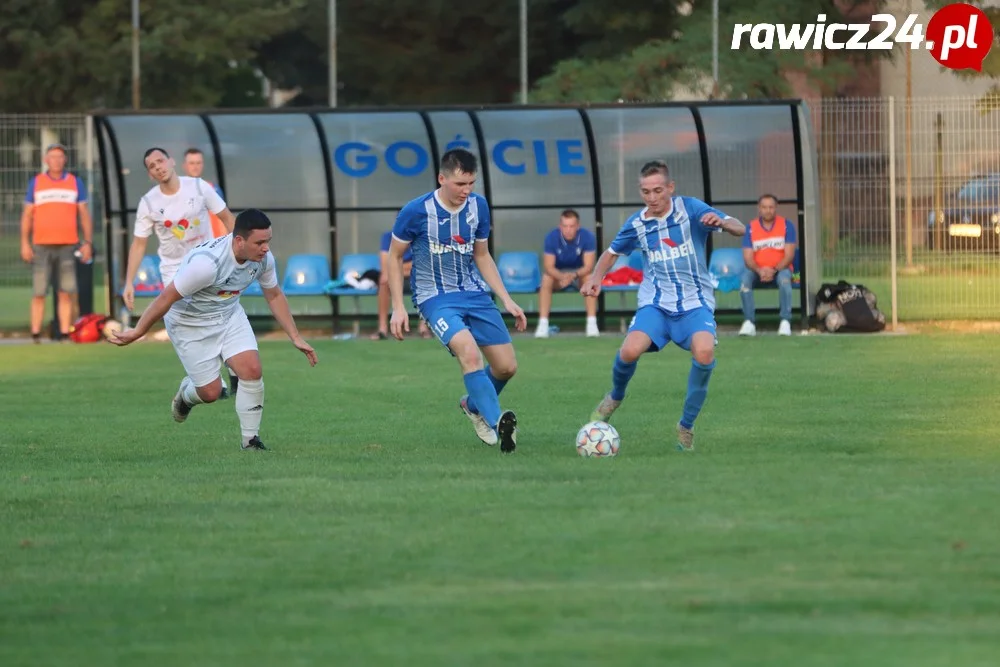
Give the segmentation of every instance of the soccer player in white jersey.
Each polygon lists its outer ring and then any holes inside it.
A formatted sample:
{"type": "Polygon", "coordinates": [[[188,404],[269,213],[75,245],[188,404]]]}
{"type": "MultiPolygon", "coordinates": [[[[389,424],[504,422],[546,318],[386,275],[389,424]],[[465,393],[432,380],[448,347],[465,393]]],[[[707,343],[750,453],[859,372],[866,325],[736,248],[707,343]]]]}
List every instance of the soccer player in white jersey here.
{"type": "Polygon", "coordinates": [[[214,187],[202,179],[178,175],[173,160],[163,148],[153,147],[144,152],[143,162],[151,179],[156,183],[140,200],[137,209],[133,240],[130,249],[123,298],[125,305],[131,309],[134,304],[134,279],[146,250],[148,238],[155,233],[159,242],[160,272],[165,287],[171,282],[183,258],[190,249],[213,237],[209,212],[218,215],[230,233],[233,229],[234,217],[214,187]]]}
{"type": "Polygon", "coordinates": [[[636,369],[638,359],[643,353],[660,351],[670,342],[692,353],[692,363],[682,415],[677,427],[677,448],[682,451],[693,451],[693,426],[706,398],[709,380],[715,364],[714,353],[716,334],[714,289],[706,262],[706,243],[709,233],[723,231],[740,238],[745,232],[744,223],[692,197],[674,196],[674,183],[664,162],[652,161],[642,166],[639,183],[641,195],[646,207],[629,217],[581,289],[584,296],[598,296],[603,278],[619,256],[631,254],[636,248],[641,249],[644,260],[644,276],[638,294],[638,307],[626,337],[614,361],[611,389],[591,415],[591,421],[608,421],[625,397],[625,390],[636,369]]]}
{"type": "Polygon", "coordinates": [[[409,318],[403,299],[403,255],[412,244],[413,260],[410,278],[413,303],[441,342],[458,359],[468,393],[460,399],[460,407],[472,422],[480,439],[488,445],[500,443],[501,452],[508,453],[515,450],[517,421],[514,412],[500,410],[499,394],[516,371],[516,359],[509,332],[487,289],[487,283],[514,319],[517,330],[524,331],[527,323],[523,310],[513,301],[504,286],[488,247],[491,220],[488,204],[484,198],[472,192],[478,170],[477,157],[463,149],[449,150],[442,156],[438,189],[411,201],[401,209],[394,224],[387,265],[393,309],[389,330],[399,341],[409,329],[409,318]],[[490,364],[484,368],[481,353],[490,364]]]}
{"type": "Polygon", "coordinates": [[[257,279],[273,315],[295,347],[305,354],[312,367],[318,362],[315,352],[299,334],[286,298],[278,284],[274,258],[269,249],[272,236],[271,222],[263,212],[250,208],[237,215],[233,233],[199,245],[185,256],[173,280],[145,311],[135,326],[112,337],[110,341],[123,347],[142,337],[157,320],[163,318],[176,352],[187,374],[182,380],[171,406],[174,420],[184,422],[195,404],[215,402],[220,396],[222,389],[218,360],[220,355],[239,377],[235,406],[241,428],[243,449],[266,449],[259,437],[264,398],[264,386],[256,338],[238,297],[257,279]]]}
{"type": "MultiPolygon", "coordinates": [[[[157,252],[160,258],[160,271],[164,288],[172,281],[182,259],[189,250],[213,237],[211,214],[215,214],[230,233],[233,229],[234,217],[215,188],[200,178],[177,175],[175,163],[164,148],[152,147],[145,152],[143,160],[150,178],[157,184],[140,199],[137,209],[133,240],[129,252],[123,299],[129,311],[134,307],[134,279],[146,251],[148,238],[155,233],[158,240],[157,252]]],[[[230,370],[230,385],[236,392],[237,375],[230,370]]],[[[223,385],[223,399],[229,396],[229,390],[223,385]]]]}

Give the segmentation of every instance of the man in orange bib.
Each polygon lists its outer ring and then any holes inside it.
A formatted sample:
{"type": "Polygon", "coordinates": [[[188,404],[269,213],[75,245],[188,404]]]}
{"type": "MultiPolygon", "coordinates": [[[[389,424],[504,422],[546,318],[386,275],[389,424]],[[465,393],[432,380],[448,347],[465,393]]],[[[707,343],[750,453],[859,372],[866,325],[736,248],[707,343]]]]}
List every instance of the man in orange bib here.
{"type": "Polygon", "coordinates": [[[33,266],[33,294],[30,313],[31,336],[39,343],[50,274],[57,270],[57,312],[61,339],[67,342],[70,330],[73,304],[71,296],[77,292],[75,252],[79,243],[79,255],[82,262],[89,263],[93,256],[92,236],[93,227],[87,204],[87,192],[82,179],[65,171],[67,159],[65,145],[52,143],[46,150],[44,158],[47,170],[32,178],[27,189],[21,223],[21,258],[33,266]],[[82,228],[82,245],[80,234],[82,228]]]}
{"type": "MultiPolygon", "coordinates": [[[[184,155],[184,170],[186,175],[193,178],[200,178],[204,170],[204,154],[200,149],[192,147],[187,150],[184,155]]],[[[229,233],[224,224],[218,216],[209,211],[209,216],[211,223],[213,238],[218,238],[229,233]]],[[[218,185],[208,182],[223,199],[224,195],[218,185]]]]}
{"type": "Polygon", "coordinates": [[[743,253],[746,266],[740,291],[744,321],[738,334],[742,336],[754,336],[756,332],[753,289],[762,285],[776,282],[779,293],[779,335],[791,336],[792,280],[792,266],[796,252],[797,238],[795,223],[775,214],[778,201],[773,195],[765,194],[758,199],[759,217],[751,221],[743,241],[743,253]]]}

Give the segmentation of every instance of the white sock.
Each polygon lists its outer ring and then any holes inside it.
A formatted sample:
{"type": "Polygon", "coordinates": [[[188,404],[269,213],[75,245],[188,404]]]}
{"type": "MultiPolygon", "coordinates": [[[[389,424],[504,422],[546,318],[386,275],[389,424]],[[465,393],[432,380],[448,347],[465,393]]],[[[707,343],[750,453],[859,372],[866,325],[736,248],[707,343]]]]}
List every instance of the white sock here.
{"type": "Polygon", "coordinates": [[[197,394],[197,390],[189,376],[185,376],[182,380],[180,386],[181,399],[188,405],[191,406],[204,403],[201,397],[197,394]]]}
{"type": "Polygon", "coordinates": [[[539,318],[538,325],[538,330],[547,330],[549,327],[549,322],[548,318],[539,318]]]}
{"type": "Polygon", "coordinates": [[[258,435],[262,417],[264,397],[264,384],[262,379],[256,380],[241,380],[238,384],[235,407],[240,423],[244,446],[246,446],[253,437],[258,435]]]}
{"type": "Polygon", "coordinates": [[[592,327],[596,328],[597,326],[597,320],[596,316],[588,316],[586,319],[586,326],[588,327],[592,327]]]}

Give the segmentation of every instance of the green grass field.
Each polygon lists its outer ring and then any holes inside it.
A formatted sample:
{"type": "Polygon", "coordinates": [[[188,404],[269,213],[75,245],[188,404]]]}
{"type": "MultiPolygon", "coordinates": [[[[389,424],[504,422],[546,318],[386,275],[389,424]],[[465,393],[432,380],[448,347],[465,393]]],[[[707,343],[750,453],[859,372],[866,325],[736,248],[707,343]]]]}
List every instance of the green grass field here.
{"type": "Polygon", "coordinates": [[[615,422],[624,442],[616,460],[581,460],[572,445],[575,432],[607,387],[617,337],[516,338],[521,370],[501,398],[521,420],[518,451],[508,457],[480,444],[455,404],[463,389],[457,364],[434,342],[316,341],[321,364],[313,369],[287,342],[262,342],[267,397],[262,436],[272,451],[241,453],[232,401],[196,407],[186,424],[174,424],[168,407],[182,372],[169,344],[2,346],[0,532],[0,664],[12,666],[478,665],[600,665],[993,666],[1000,655],[1000,426],[994,414],[1000,361],[994,335],[722,337],[707,405],[697,424],[697,452],[681,455],[671,446],[690,361],[677,349],[644,358],[615,422]]]}

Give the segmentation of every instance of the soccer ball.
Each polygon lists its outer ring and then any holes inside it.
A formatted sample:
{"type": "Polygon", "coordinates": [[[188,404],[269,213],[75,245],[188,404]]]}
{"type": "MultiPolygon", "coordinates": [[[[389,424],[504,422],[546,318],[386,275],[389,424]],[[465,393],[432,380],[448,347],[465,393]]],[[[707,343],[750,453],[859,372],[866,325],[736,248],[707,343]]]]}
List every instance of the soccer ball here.
{"type": "Polygon", "coordinates": [[[585,457],[615,457],[620,450],[620,437],[616,429],[606,422],[595,421],[586,424],[579,430],[576,440],[576,447],[579,455],[585,457]]]}
{"type": "Polygon", "coordinates": [[[846,324],[846,318],[841,310],[837,309],[832,309],[827,315],[824,321],[826,329],[831,332],[835,332],[846,324]]]}
{"type": "Polygon", "coordinates": [[[124,329],[121,323],[115,320],[109,318],[105,322],[102,328],[102,333],[105,339],[110,339],[113,334],[119,333],[124,329]]]}

